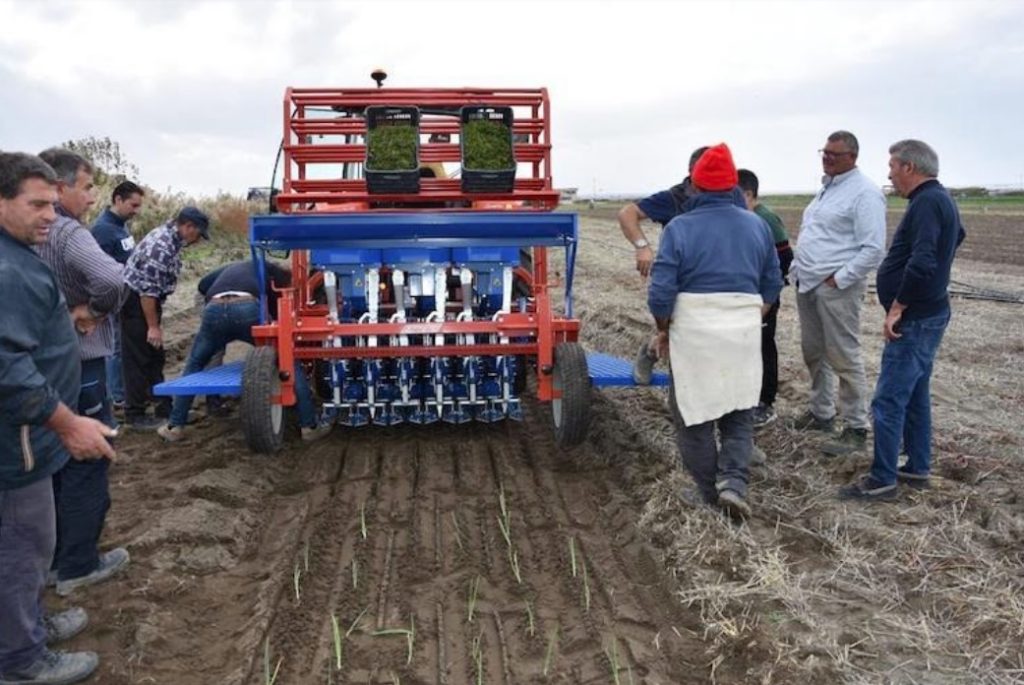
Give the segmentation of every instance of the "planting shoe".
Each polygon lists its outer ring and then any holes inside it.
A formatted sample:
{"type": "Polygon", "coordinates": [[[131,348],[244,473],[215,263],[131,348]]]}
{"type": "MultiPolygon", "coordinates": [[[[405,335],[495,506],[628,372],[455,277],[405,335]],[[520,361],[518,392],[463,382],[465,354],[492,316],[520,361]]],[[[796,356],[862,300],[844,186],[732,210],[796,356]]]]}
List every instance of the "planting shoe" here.
{"type": "Polygon", "coordinates": [[[731,489],[722,489],[718,495],[718,506],[732,519],[736,521],[743,521],[750,517],[751,513],[751,508],[742,495],[731,489]]]}
{"type": "Polygon", "coordinates": [[[754,428],[757,429],[764,427],[775,421],[777,417],[777,415],[771,405],[761,403],[752,410],[753,422],[754,428]]]}
{"type": "Polygon", "coordinates": [[[98,567],[91,573],[75,578],[64,580],[58,580],[56,591],[59,596],[67,596],[76,589],[101,582],[113,576],[127,565],[130,559],[128,551],[123,548],[116,548],[100,555],[98,567]]]}
{"type": "Polygon", "coordinates": [[[301,427],[301,436],[303,441],[308,442],[314,442],[326,437],[331,433],[334,424],[331,422],[325,422],[313,427],[301,427]]]}
{"type": "Polygon", "coordinates": [[[866,446],[867,438],[867,430],[847,427],[842,432],[838,438],[825,444],[821,447],[821,451],[828,456],[842,456],[864,450],[866,446]]]}
{"type": "Polygon", "coordinates": [[[839,489],[838,494],[839,499],[844,500],[879,501],[885,501],[895,499],[898,493],[896,484],[884,485],[867,474],[853,483],[839,489]]]}
{"type": "Polygon", "coordinates": [[[924,490],[930,488],[930,481],[929,474],[920,474],[914,473],[909,470],[909,466],[905,464],[897,469],[897,481],[913,489],[920,490],[924,490]]]}
{"type": "Polygon", "coordinates": [[[98,666],[99,660],[95,652],[56,652],[47,650],[37,661],[24,669],[12,672],[5,672],[0,678],[0,685],[71,685],[82,681],[90,677],[98,666]]]}
{"type": "Polygon", "coordinates": [[[46,641],[48,645],[67,640],[82,632],[88,624],[88,616],[85,610],[78,606],[56,614],[48,614],[44,616],[43,621],[47,637],[46,641]]]}
{"type": "Polygon", "coordinates": [[[157,429],[157,434],[164,440],[168,442],[177,442],[181,440],[185,437],[184,431],[184,427],[180,426],[175,426],[168,423],[157,429]]]}
{"type": "Polygon", "coordinates": [[[825,419],[821,419],[816,416],[810,411],[806,412],[793,420],[792,426],[795,430],[802,431],[814,430],[824,432],[830,432],[833,430],[834,418],[825,419]]]}
{"type": "Polygon", "coordinates": [[[657,360],[657,354],[651,350],[650,341],[645,341],[638,350],[633,367],[633,379],[637,385],[650,385],[652,378],[654,366],[657,360]]]}

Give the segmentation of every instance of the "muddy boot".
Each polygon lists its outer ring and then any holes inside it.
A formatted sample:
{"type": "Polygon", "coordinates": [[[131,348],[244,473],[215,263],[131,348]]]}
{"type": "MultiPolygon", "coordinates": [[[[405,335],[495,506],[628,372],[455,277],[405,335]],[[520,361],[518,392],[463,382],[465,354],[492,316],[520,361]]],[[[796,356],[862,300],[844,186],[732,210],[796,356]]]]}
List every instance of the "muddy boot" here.
{"type": "Polygon", "coordinates": [[[842,432],[838,438],[823,445],[821,451],[828,456],[844,456],[856,452],[864,450],[866,446],[867,438],[867,430],[846,427],[842,432]]]}
{"type": "Polygon", "coordinates": [[[805,431],[812,430],[824,432],[832,432],[835,419],[820,419],[811,412],[807,411],[792,421],[792,428],[799,431],[805,431]]]}
{"type": "Polygon", "coordinates": [[[731,489],[722,489],[718,495],[718,505],[729,517],[735,521],[744,521],[751,516],[751,508],[742,495],[731,489]]]}
{"type": "Polygon", "coordinates": [[[47,650],[37,661],[24,669],[13,672],[5,672],[0,678],[0,685],[71,685],[82,681],[90,677],[98,666],[98,656],[93,652],[55,652],[47,650]]]}
{"type": "Polygon", "coordinates": [[[84,609],[77,607],[59,613],[45,615],[43,621],[46,632],[48,645],[67,640],[82,632],[88,624],[88,616],[84,609]]]}
{"type": "Polygon", "coordinates": [[[650,341],[645,341],[638,350],[633,367],[633,379],[637,385],[650,385],[652,378],[654,366],[657,360],[657,353],[651,349],[650,341]]]}

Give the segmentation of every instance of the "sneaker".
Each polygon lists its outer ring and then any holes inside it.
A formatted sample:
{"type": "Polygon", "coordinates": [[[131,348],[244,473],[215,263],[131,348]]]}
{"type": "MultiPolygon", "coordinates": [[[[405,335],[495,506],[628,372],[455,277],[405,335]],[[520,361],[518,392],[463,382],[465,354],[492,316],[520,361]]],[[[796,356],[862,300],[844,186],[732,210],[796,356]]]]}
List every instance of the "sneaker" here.
{"type": "Polygon", "coordinates": [[[329,435],[333,428],[333,422],[324,422],[315,427],[301,427],[301,436],[303,441],[308,442],[315,442],[329,435]]]}
{"type": "Polygon", "coordinates": [[[895,499],[898,493],[896,484],[884,485],[869,475],[865,475],[853,483],[839,489],[838,498],[842,500],[860,500],[867,501],[895,499]]]}
{"type": "Polygon", "coordinates": [[[59,596],[67,596],[77,588],[95,584],[103,581],[113,576],[127,565],[130,559],[128,551],[123,548],[116,548],[100,555],[99,564],[96,570],[86,575],[66,580],[58,580],[56,591],[59,596]]]}
{"type": "Polygon", "coordinates": [[[828,456],[842,456],[864,450],[867,442],[867,430],[845,427],[839,437],[822,446],[821,451],[828,456]]]}
{"type": "Polygon", "coordinates": [[[48,645],[67,640],[82,632],[88,624],[88,616],[85,610],[78,606],[56,614],[48,614],[44,616],[43,621],[47,637],[46,641],[48,645]]]}
{"type": "Polygon", "coordinates": [[[47,650],[37,661],[24,669],[12,672],[6,672],[0,678],[0,685],[71,685],[82,681],[90,677],[98,667],[99,659],[95,652],[56,652],[47,650]]]}
{"type": "Polygon", "coordinates": [[[751,508],[742,495],[731,489],[722,489],[718,495],[718,506],[732,519],[738,521],[743,521],[750,517],[751,513],[751,508]]]}
{"type": "Polygon", "coordinates": [[[752,410],[753,420],[753,424],[755,429],[764,427],[776,420],[777,416],[772,406],[761,403],[752,410]]]}
{"type": "Polygon", "coordinates": [[[657,354],[651,350],[650,341],[648,340],[643,343],[638,350],[633,367],[633,376],[634,382],[638,385],[650,385],[652,378],[654,366],[657,360],[657,354]]]}
{"type": "Polygon", "coordinates": [[[165,423],[166,419],[161,419],[153,416],[143,415],[142,416],[126,417],[125,425],[132,430],[149,431],[155,431],[165,423]]]}
{"type": "Polygon", "coordinates": [[[930,488],[930,478],[928,473],[920,474],[914,473],[909,470],[909,465],[905,464],[897,469],[897,481],[913,489],[922,490],[930,488]]]}
{"type": "Polygon", "coordinates": [[[792,421],[792,427],[799,431],[816,430],[814,431],[830,432],[833,430],[834,418],[825,419],[821,419],[816,416],[810,411],[807,411],[792,421]]]}
{"type": "Polygon", "coordinates": [[[184,428],[180,426],[175,426],[168,423],[159,427],[157,430],[157,434],[163,439],[168,442],[177,442],[181,440],[185,437],[184,428]]]}

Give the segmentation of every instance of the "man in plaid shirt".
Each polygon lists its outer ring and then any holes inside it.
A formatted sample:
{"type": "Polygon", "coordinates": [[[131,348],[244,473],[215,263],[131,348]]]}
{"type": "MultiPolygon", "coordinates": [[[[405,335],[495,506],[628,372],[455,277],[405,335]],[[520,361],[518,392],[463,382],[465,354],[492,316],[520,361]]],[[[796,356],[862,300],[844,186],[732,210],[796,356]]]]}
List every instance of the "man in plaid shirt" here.
{"type": "Polygon", "coordinates": [[[153,387],[164,380],[163,369],[165,361],[161,323],[163,302],[175,290],[181,267],[181,250],[202,238],[209,239],[209,218],[197,207],[187,206],[180,211],[175,219],[152,230],[138,245],[125,266],[124,279],[130,291],[121,313],[123,374],[125,387],[125,420],[130,427],[156,430],[170,414],[170,398],[162,398],[157,405],[154,418],[146,416],[146,405],[153,387]]]}

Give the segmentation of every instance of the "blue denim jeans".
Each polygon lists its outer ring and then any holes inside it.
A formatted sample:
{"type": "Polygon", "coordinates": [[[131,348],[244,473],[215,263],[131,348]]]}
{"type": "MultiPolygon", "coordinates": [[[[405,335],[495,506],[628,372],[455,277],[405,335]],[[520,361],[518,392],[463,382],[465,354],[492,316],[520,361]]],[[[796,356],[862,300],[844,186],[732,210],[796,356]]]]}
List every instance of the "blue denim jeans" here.
{"type": "MultiPolygon", "coordinates": [[[[240,341],[254,344],[250,329],[259,322],[259,303],[254,300],[239,300],[223,302],[212,300],[204,309],[201,325],[193,341],[182,375],[188,375],[203,370],[212,358],[230,342],[240,341]]],[[[313,427],[317,425],[316,409],[311,389],[300,365],[296,363],[294,374],[298,413],[301,427],[313,427]]],[[[181,427],[187,423],[188,413],[193,401],[193,396],[175,396],[169,420],[169,425],[181,427]]]]}
{"type": "Polygon", "coordinates": [[[930,379],[934,360],[950,318],[949,311],[928,318],[901,322],[899,330],[903,337],[886,343],[883,351],[880,372],[871,406],[874,425],[874,458],[870,475],[877,481],[886,485],[895,483],[901,443],[908,456],[908,467],[911,472],[920,475],[926,475],[930,472],[931,450],[930,379]]]}
{"type": "Polygon", "coordinates": [[[121,352],[121,332],[120,319],[118,315],[113,315],[114,345],[114,350],[112,355],[106,359],[106,378],[107,390],[111,401],[117,403],[123,403],[125,398],[123,382],[121,352]]]}

